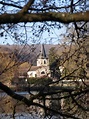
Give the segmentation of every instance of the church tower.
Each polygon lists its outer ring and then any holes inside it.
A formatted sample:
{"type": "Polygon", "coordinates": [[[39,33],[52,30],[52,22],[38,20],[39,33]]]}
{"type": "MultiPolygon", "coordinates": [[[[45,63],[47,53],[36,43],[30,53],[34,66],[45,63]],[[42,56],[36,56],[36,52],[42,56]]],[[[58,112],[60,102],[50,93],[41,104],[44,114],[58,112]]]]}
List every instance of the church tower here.
{"type": "Polygon", "coordinates": [[[37,66],[49,66],[49,59],[47,58],[44,46],[44,44],[41,44],[41,51],[38,58],[37,59],[37,66]]]}

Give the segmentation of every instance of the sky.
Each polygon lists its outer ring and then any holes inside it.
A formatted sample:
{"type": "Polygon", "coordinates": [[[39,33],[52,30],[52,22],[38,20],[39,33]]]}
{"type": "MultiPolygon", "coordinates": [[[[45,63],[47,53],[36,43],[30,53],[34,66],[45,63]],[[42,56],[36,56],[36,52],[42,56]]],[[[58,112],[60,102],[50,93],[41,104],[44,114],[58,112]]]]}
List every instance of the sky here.
{"type": "MultiPolygon", "coordinates": [[[[19,27],[19,31],[17,30],[14,32],[18,33],[18,37],[19,39],[21,34],[22,36],[20,41],[22,42],[22,44],[27,42],[29,44],[37,44],[41,43],[50,44],[61,44],[62,42],[62,35],[60,34],[65,34],[66,32],[66,26],[65,24],[62,28],[56,29],[58,28],[53,28],[53,26],[52,26],[49,28],[50,32],[47,32],[48,29],[45,30],[44,28],[43,34],[39,33],[38,30],[39,30],[39,26],[43,25],[42,23],[38,23],[38,27],[37,28],[34,24],[34,28],[31,28],[31,24],[33,23],[30,23],[30,27],[27,27],[26,32],[27,30],[27,36],[24,36],[25,31],[24,29],[19,27]],[[38,32],[39,35],[35,36],[37,34],[33,32],[35,31],[38,32]],[[32,34],[34,33],[34,35],[32,34]]],[[[15,41],[17,40],[14,40],[14,36],[12,35],[11,31],[9,31],[5,29],[8,33],[8,35],[6,34],[2,37],[0,37],[0,44],[4,44],[2,45],[9,44],[16,44],[21,42],[17,42],[19,40],[15,41]]],[[[72,1],[66,0],[60,0],[58,3],[58,0],[55,0],[55,4],[57,7],[61,6],[65,6],[70,5],[70,2],[72,1]]],[[[83,2],[82,5],[80,0],[79,5],[78,7],[77,5],[75,9],[79,11],[81,11],[84,7],[85,9],[83,2]]],[[[6,10],[8,10],[5,12],[10,12],[15,10],[15,13],[17,9],[13,7],[10,7],[6,6],[6,10]]],[[[87,0],[86,9],[89,10],[89,6],[88,4],[89,0],[87,0]]],[[[52,5],[53,2],[54,4],[54,0],[52,1],[47,3],[47,5],[52,5]]],[[[24,2],[24,1],[20,2],[17,4],[23,6],[24,2]]],[[[74,3],[78,1],[79,0],[74,0],[74,3]]],[[[39,3],[41,1],[37,0],[39,1],[35,1],[39,3]]],[[[19,0],[12,0],[16,2],[17,1],[19,0]]],[[[7,1],[10,3],[10,1],[6,0],[7,1]]],[[[0,32],[1,33],[2,33],[1,29],[0,32]]],[[[47,24],[46,27],[48,27],[47,24]]],[[[0,7],[2,6],[1,4],[0,7]]],[[[63,8],[62,10],[64,10],[63,8]]],[[[70,10],[69,8],[68,10],[70,10]]],[[[38,5],[39,7],[39,4],[38,5]]]]}
{"type": "MultiPolygon", "coordinates": [[[[41,44],[39,43],[43,44],[41,43],[48,44],[61,44],[62,42],[62,38],[61,34],[65,34],[66,30],[66,28],[64,25],[63,27],[59,29],[55,28],[50,28],[50,32],[46,31],[46,30],[42,32],[44,33],[39,35],[39,37],[34,35],[33,34],[32,29],[31,28],[27,28],[28,30],[27,31],[27,35],[28,39],[26,40],[26,37],[22,36],[21,40],[22,38],[22,44],[26,43],[27,41],[28,45],[29,44],[41,44]],[[26,41],[25,43],[24,41],[25,41],[26,41]]],[[[4,37],[0,37],[0,44],[4,45],[6,44],[10,44],[10,45],[14,44],[18,44],[20,43],[15,40],[13,39],[15,38],[10,35],[5,36],[7,35],[2,36],[4,37]]],[[[22,29],[18,30],[20,31],[16,30],[17,34],[18,32],[18,37],[22,34],[24,34],[24,30],[22,29]]],[[[39,29],[34,28],[37,30],[39,29]]],[[[40,26],[40,23],[39,24],[40,26]]]]}
{"type": "MultiPolygon", "coordinates": [[[[19,27],[19,32],[18,30],[14,31],[19,34],[18,35],[19,39],[21,34],[23,36],[21,37],[22,43],[22,44],[27,42],[29,44],[37,44],[41,43],[50,44],[58,44],[62,43],[62,35],[60,34],[65,34],[66,32],[66,28],[64,25],[63,27],[58,29],[53,27],[54,26],[50,26],[50,28],[46,25],[47,29],[45,30],[44,28],[43,34],[39,34],[39,37],[34,35],[33,34],[32,29],[33,31],[33,28],[31,28],[31,24],[33,23],[30,23],[30,27],[28,29],[28,26],[26,30],[27,32],[27,36],[25,36],[23,35],[25,32],[25,30],[24,29],[19,27]],[[50,32],[47,31],[48,29],[49,28],[50,32]]],[[[4,33],[6,34],[2,37],[0,37],[0,44],[4,45],[7,44],[17,44],[17,43],[19,44],[19,42],[17,42],[18,41],[14,40],[14,36],[10,36],[12,35],[11,31],[7,30],[5,30],[9,33],[8,34],[4,33]]],[[[60,5],[64,4],[63,0],[58,3],[58,1],[56,0],[55,1],[56,6],[60,6],[60,5]]],[[[37,28],[34,24],[34,28],[36,31],[37,32],[38,32],[40,24],[41,25],[45,25],[41,23],[38,23],[37,22],[38,26],[37,28]]],[[[14,8],[12,7],[10,7],[10,8],[8,6],[8,13],[10,9],[10,11],[14,8]]],[[[68,0],[66,1],[66,5],[70,4],[68,0]]],[[[15,2],[17,1],[19,0],[15,0],[15,2]]],[[[50,2],[47,4],[51,4],[50,2]]],[[[0,34],[2,32],[1,30],[0,34]]],[[[62,23],[61,26],[63,25],[62,23]]]]}

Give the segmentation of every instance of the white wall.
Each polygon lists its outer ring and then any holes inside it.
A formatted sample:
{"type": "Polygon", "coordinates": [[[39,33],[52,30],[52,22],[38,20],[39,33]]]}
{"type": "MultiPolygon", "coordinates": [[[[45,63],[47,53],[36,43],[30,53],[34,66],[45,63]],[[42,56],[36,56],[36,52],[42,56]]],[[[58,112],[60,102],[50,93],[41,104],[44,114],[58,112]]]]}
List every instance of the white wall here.
{"type": "MultiPolygon", "coordinates": [[[[29,78],[34,77],[38,77],[47,76],[49,74],[50,74],[49,66],[44,66],[39,68],[35,71],[28,71],[27,73],[29,78]],[[45,73],[42,73],[43,72],[45,73]]],[[[49,75],[49,76],[50,76],[51,75],[49,75]]]]}
{"type": "Polygon", "coordinates": [[[37,74],[36,71],[28,71],[27,74],[29,78],[34,77],[36,77],[37,74]]]}
{"type": "Polygon", "coordinates": [[[37,59],[37,66],[48,66],[49,64],[49,60],[47,59],[37,59]]]}

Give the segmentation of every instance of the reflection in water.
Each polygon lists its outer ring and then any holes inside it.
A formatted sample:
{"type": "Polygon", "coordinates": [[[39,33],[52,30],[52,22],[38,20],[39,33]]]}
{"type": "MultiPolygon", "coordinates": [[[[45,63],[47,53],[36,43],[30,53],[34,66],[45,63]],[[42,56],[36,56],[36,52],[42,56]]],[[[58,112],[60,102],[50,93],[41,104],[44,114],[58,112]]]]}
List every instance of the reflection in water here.
{"type": "MultiPolygon", "coordinates": [[[[33,114],[35,115],[33,115],[24,113],[22,114],[15,114],[15,119],[40,119],[42,118],[38,117],[38,115],[33,114]]],[[[13,116],[10,114],[0,114],[0,119],[13,119],[13,116]]]]}
{"type": "MultiPolygon", "coordinates": [[[[5,93],[0,93],[0,119],[42,119],[42,115],[43,111],[42,113],[38,111],[40,109],[34,106],[33,108],[33,106],[29,107],[24,104],[23,102],[15,100],[16,99],[13,99],[5,93]]],[[[16,92],[16,93],[24,96],[28,98],[30,97],[29,93],[27,92],[16,92]]],[[[37,92],[32,92],[35,93],[37,92]]]]}
{"type": "MultiPolygon", "coordinates": [[[[31,107],[26,106],[23,102],[15,100],[16,99],[13,99],[5,93],[0,93],[0,119],[40,119],[44,118],[44,113],[43,109],[40,108],[35,106],[29,106],[31,107]]],[[[29,99],[30,98],[30,94],[27,92],[16,92],[16,93],[24,96],[29,99]]],[[[43,101],[41,100],[37,100],[35,101],[41,104],[43,104],[43,101]]],[[[59,119],[59,116],[58,118],[55,116],[56,117],[52,116],[50,119],[59,119]]],[[[38,92],[31,92],[32,94],[36,94],[38,92]]],[[[48,117],[48,116],[44,119],[49,119],[48,117]]],[[[49,102],[46,103],[49,104],[49,102]]]]}

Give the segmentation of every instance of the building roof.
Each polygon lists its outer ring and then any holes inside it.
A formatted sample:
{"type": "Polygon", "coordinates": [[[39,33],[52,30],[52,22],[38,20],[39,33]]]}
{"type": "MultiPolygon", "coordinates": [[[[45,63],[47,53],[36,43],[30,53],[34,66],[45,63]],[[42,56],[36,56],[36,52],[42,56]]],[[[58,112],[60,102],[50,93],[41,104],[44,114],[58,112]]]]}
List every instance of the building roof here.
{"type": "Polygon", "coordinates": [[[42,59],[46,59],[47,58],[45,48],[43,43],[41,46],[41,49],[40,54],[38,58],[42,59]]]}
{"type": "Polygon", "coordinates": [[[42,67],[40,66],[32,66],[29,71],[35,71],[40,68],[42,67]]]}
{"type": "Polygon", "coordinates": [[[31,68],[27,71],[35,71],[39,69],[44,67],[44,68],[48,66],[31,66],[31,68]]]}

